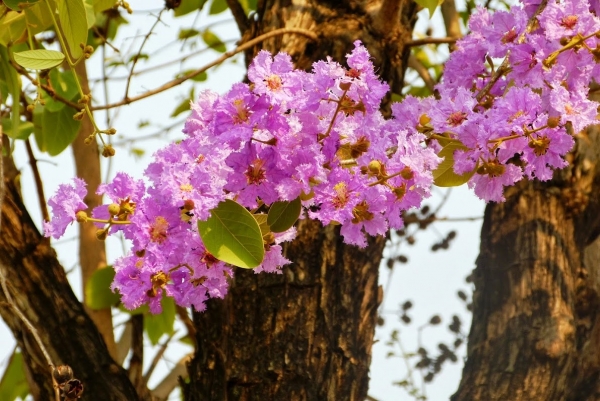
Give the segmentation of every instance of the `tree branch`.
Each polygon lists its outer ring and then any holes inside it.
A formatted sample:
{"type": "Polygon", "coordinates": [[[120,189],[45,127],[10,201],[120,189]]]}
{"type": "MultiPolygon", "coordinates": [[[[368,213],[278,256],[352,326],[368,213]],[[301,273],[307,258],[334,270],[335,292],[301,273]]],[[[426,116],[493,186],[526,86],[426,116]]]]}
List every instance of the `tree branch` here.
{"type": "Polygon", "coordinates": [[[424,82],[427,88],[433,93],[436,91],[434,87],[436,83],[429,73],[429,72],[421,62],[411,53],[408,60],[408,67],[414,69],[419,75],[424,82]]]}
{"type": "Polygon", "coordinates": [[[248,19],[244,10],[239,1],[235,0],[226,0],[230,10],[235,20],[242,37],[247,30],[249,25],[248,23],[248,19]]]}
{"type": "Polygon", "coordinates": [[[181,377],[184,381],[188,376],[187,364],[192,360],[193,354],[191,353],[182,358],[175,366],[171,371],[155,388],[152,392],[152,396],[156,398],[159,401],[167,400],[169,396],[178,384],[181,377]]]}
{"type": "Polygon", "coordinates": [[[425,38],[412,40],[406,43],[407,48],[408,47],[413,47],[430,44],[453,44],[456,42],[457,38],[452,37],[438,38],[429,37],[425,38]]]}
{"type": "Polygon", "coordinates": [[[190,72],[181,77],[168,82],[161,86],[137,96],[132,97],[128,99],[124,99],[118,102],[101,106],[91,107],[91,110],[104,110],[127,105],[165,91],[179,85],[184,82],[221,63],[229,58],[254,46],[259,43],[272,37],[288,34],[298,34],[306,36],[315,41],[319,38],[314,32],[305,29],[295,28],[282,28],[268,32],[253,39],[239,46],[235,49],[224,53],[221,57],[199,69],[190,72]]]}

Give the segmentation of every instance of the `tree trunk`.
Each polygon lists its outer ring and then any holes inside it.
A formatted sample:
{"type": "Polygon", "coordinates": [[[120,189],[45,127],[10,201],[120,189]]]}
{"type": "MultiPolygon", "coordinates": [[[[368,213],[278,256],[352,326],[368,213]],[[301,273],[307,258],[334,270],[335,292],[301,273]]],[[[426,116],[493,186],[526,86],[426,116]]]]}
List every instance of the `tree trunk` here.
{"type": "MultiPolygon", "coordinates": [[[[102,337],[71,289],[63,268],[58,262],[54,251],[39,233],[26,210],[15,184],[17,172],[11,160],[4,156],[4,197],[1,211],[0,252],[0,268],[14,302],[36,329],[54,365],[66,364],[71,366],[77,379],[84,383],[83,400],[138,400],[137,396],[123,369],[111,359],[102,337]]],[[[11,330],[23,354],[32,394],[36,400],[54,400],[54,390],[47,362],[30,331],[7,304],[6,295],[0,290],[0,314],[11,330]]]]}
{"type": "Polygon", "coordinates": [[[600,399],[600,316],[598,312],[600,287],[600,242],[597,238],[600,231],[600,130],[596,126],[580,139],[569,168],[556,174],[556,178],[548,184],[527,182],[509,191],[504,204],[490,204],[486,209],[482,233],[481,251],[474,274],[473,323],[469,337],[466,363],[460,387],[452,399],[457,401],[472,400],[553,400],[591,401],[600,399]]]}
{"type": "MultiPolygon", "coordinates": [[[[283,269],[283,275],[254,274],[250,271],[238,270],[226,299],[209,301],[206,312],[194,316],[197,332],[198,351],[190,365],[190,382],[184,389],[186,400],[364,400],[367,394],[369,365],[378,305],[380,298],[377,282],[379,264],[385,242],[384,238],[372,239],[365,250],[343,244],[339,231],[332,227],[322,228],[319,223],[305,220],[300,224],[297,239],[286,248],[286,255],[293,263],[283,269]]],[[[273,29],[285,27],[305,28],[317,34],[320,41],[312,42],[300,35],[287,35],[264,42],[263,47],[273,52],[284,51],[290,54],[299,68],[309,69],[314,61],[330,56],[345,65],[345,55],[351,51],[355,40],[360,39],[367,46],[382,77],[396,93],[400,92],[408,53],[403,44],[410,40],[415,19],[416,5],[411,1],[371,1],[367,2],[306,0],[284,1],[259,1],[256,21],[237,21],[245,40],[273,29]]],[[[254,49],[246,56],[250,57],[260,49],[254,49]]]]}

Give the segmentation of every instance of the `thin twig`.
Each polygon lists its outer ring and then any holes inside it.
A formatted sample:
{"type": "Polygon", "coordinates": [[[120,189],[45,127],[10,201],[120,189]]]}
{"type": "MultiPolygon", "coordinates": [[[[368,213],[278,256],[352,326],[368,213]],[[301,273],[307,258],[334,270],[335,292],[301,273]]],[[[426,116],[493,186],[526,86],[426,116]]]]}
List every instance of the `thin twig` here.
{"type": "Polygon", "coordinates": [[[37,193],[43,220],[48,222],[50,219],[48,209],[46,203],[42,181],[39,170],[37,166],[37,160],[33,152],[29,137],[25,142],[25,143],[30,165],[32,170],[36,187],[37,193]]]}
{"type": "Polygon", "coordinates": [[[147,386],[148,381],[156,367],[158,363],[164,354],[170,342],[178,331],[174,331],[165,341],[161,346],[157,353],[155,355],[148,369],[144,375],[143,374],[142,382],[144,386],[147,386]]]}
{"type": "Polygon", "coordinates": [[[168,82],[157,88],[148,91],[140,95],[114,103],[100,106],[92,107],[91,111],[100,110],[104,110],[122,106],[144,99],[172,88],[204,72],[214,66],[218,65],[229,58],[254,46],[272,37],[288,34],[301,34],[313,40],[317,41],[318,37],[315,33],[309,30],[300,28],[283,28],[271,31],[257,37],[239,46],[235,49],[225,53],[219,58],[199,69],[188,73],[181,77],[168,82]]]}
{"type": "Polygon", "coordinates": [[[426,37],[428,38],[416,39],[410,41],[405,44],[406,47],[412,47],[425,45],[430,44],[454,44],[457,40],[457,38],[453,37],[436,38],[430,37],[426,37]]]}
{"type": "Polygon", "coordinates": [[[156,18],[156,20],[148,32],[145,36],[139,49],[137,54],[133,58],[133,60],[129,75],[128,76],[126,84],[124,99],[128,99],[128,94],[130,86],[131,80],[133,76],[134,69],[142,53],[144,46],[148,40],[151,35],[153,31],[161,20],[161,14],[167,9],[162,9],[156,18]]]}

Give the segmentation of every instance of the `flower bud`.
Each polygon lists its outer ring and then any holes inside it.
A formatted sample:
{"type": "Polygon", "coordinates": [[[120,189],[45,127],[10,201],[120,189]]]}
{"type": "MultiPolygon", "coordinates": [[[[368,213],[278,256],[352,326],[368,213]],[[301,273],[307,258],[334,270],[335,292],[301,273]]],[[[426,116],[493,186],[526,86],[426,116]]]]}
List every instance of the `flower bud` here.
{"type": "Polygon", "coordinates": [[[108,206],[108,211],[111,216],[114,216],[120,213],[120,209],[121,209],[119,205],[115,203],[113,203],[108,206]]]}
{"type": "Polygon", "coordinates": [[[135,251],[136,256],[141,258],[145,256],[145,249],[143,249],[135,251]]]}
{"type": "Polygon", "coordinates": [[[431,119],[430,118],[427,114],[422,114],[419,119],[419,124],[423,126],[424,126],[430,123],[431,119]]]}
{"type": "Polygon", "coordinates": [[[382,163],[377,160],[372,160],[368,165],[368,171],[374,175],[378,175],[381,173],[382,163]]]}
{"type": "Polygon", "coordinates": [[[76,221],[82,223],[87,222],[88,218],[87,213],[84,211],[78,211],[76,214],[76,221]]]}
{"type": "Polygon", "coordinates": [[[84,141],[84,144],[87,145],[91,144],[94,139],[94,135],[92,135],[88,136],[84,141]]]}
{"type": "Polygon", "coordinates": [[[96,231],[96,237],[98,240],[103,241],[106,239],[108,234],[108,230],[106,229],[100,229],[96,231]]]}
{"type": "Polygon", "coordinates": [[[193,201],[188,199],[189,200],[185,200],[184,203],[183,208],[188,211],[190,211],[194,209],[195,205],[193,201]]]}
{"type": "Polygon", "coordinates": [[[106,134],[111,135],[117,134],[115,133],[118,131],[114,128],[109,128],[106,132],[106,134]]]}
{"type": "Polygon", "coordinates": [[[111,157],[115,155],[115,151],[114,149],[111,145],[107,145],[103,148],[102,155],[102,156],[107,157],[111,157]]]}
{"type": "Polygon", "coordinates": [[[344,90],[345,91],[349,90],[351,86],[351,83],[349,82],[341,82],[340,85],[340,89],[344,90]]]}
{"type": "Polygon", "coordinates": [[[71,367],[67,365],[61,365],[55,368],[54,367],[52,374],[55,380],[59,386],[67,382],[73,378],[73,371],[71,367]]]}
{"type": "Polygon", "coordinates": [[[551,128],[555,128],[559,125],[560,121],[560,117],[558,116],[554,116],[556,117],[549,117],[547,123],[548,127],[551,128]]]}
{"type": "Polygon", "coordinates": [[[83,118],[85,112],[86,111],[82,110],[73,115],[73,119],[76,121],[81,121],[83,118]]]}
{"type": "Polygon", "coordinates": [[[35,107],[33,104],[29,104],[28,106],[27,104],[26,110],[31,113],[34,111],[35,107]]]}

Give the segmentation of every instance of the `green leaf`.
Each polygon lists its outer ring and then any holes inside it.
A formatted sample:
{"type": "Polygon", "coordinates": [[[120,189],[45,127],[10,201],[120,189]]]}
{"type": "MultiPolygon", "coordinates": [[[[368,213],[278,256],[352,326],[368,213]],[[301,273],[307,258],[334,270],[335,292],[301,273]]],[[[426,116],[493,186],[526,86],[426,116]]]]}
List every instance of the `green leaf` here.
{"type": "MultiPolygon", "coordinates": [[[[80,126],[80,121],[73,120],[74,111],[71,107],[66,107],[57,112],[52,112],[44,108],[42,119],[41,143],[38,141],[38,146],[41,151],[45,151],[52,156],[58,155],[76,138],[78,130],[80,126]]],[[[36,141],[38,138],[36,135],[36,141]]]]}
{"type": "Polygon", "coordinates": [[[179,17],[190,13],[196,11],[201,10],[205,4],[207,0],[182,0],[181,4],[176,8],[174,13],[175,17],[179,17]]]}
{"type": "Polygon", "coordinates": [[[85,291],[85,300],[88,307],[92,309],[105,309],[115,305],[119,302],[120,298],[118,294],[112,292],[110,286],[114,280],[115,272],[111,265],[97,270],[96,270],[86,284],[85,291]]]}
{"type": "MultiPolygon", "coordinates": [[[[20,123],[20,104],[21,82],[20,78],[16,71],[9,63],[9,58],[8,51],[4,46],[0,46],[0,77],[6,84],[12,100],[11,113],[11,127],[19,127],[20,123]]],[[[9,133],[7,130],[7,136],[16,137],[17,133],[9,133]]],[[[0,100],[5,101],[5,95],[0,100]]]]}
{"type": "Polygon", "coordinates": [[[257,222],[258,224],[263,238],[268,234],[272,232],[267,222],[268,216],[267,214],[261,214],[253,214],[253,216],[257,222]]]}
{"type": "Polygon", "coordinates": [[[26,40],[26,20],[25,13],[13,11],[9,11],[0,18],[0,45],[6,46],[10,43],[17,43],[26,40]]]}
{"type": "MultiPolygon", "coordinates": [[[[69,100],[76,100],[79,96],[75,78],[71,70],[62,71],[62,72],[57,69],[52,69],[49,75],[51,84],[56,93],[62,97],[69,100]]],[[[43,92],[43,96],[46,103],[44,107],[50,111],[58,111],[62,109],[66,106],[65,104],[52,98],[45,92],[43,92]]]]}
{"type": "Polygon", "coordinates": [[[434,184],[440,187],[448,187],[459,186],[467,182],[473,175],[475,171],[461,175],[456,174],[453,169],[454,165],[454,152],[457,150],[467,150],[468,148],[458,141],[454,141],[447,144],[438,154],[439,157],[443,157],[444,159],[437,168],[433,172],[434,184]]]}
{"type": "Polygon", "coordinates": [[[268,213],[268,219],[267,221],[270,227],[273,232],[282,232],[287,230],[294,225],[300,215],[301,209],[301,201],[299,197],[291,201],[279,201],[272,204],[268,213]]]}
{"type": "Polygon", "coordinates": [[[9,8],[15,11],[20,11],[38,2],[40,0],[3,0],[3,3],[9,8]]]}
{"type": "MultiPolygon", "coordinates": [[[[203,82],[207,80],[207,72],[201,72],[193,77],[191,80],[197,82],[203,82]]],[[[190,73],[195,70],[187,70],[185,71],[180,72],[182,73],[177,74],[176,78],[178,78],[186,75],[190,73]]]]}
{"type": "Polygon", "coordinates": [[[416,3],[421,6],[428,9],[429,11],[430,19],[431,19],[438,5],[442,3],[445,0],[415,0],[416,3]]]}
{"type": "Polygon", "coordinates": [[[44,70],[53,68],[61,64],[65,58],[64,54],[59,51],[51,50],[28,50],[13,54],[15,62],[25,68],[37,70],[44,70]]]}
{"type": "Polygon", "coordinates": [[[13,124],[10,118],[2,118],[2,126],[4,131],[10,138],[23,140],[27,139],[34,129],[34,124],[29,121],[21,121],[15,133],[12,129],[13,124]]]}
{"type": "Polygon", "coordinates": [[[114,7],[117,2],[117,0],[93,0],[93,3],[94,11],[98,13],[114,7]]]}
{"type": "Polygon", "coordinates": [[[171,117],[175,117],[182,113],[183,113],[190,110],[190,103],[194,98],[194,89],[193,87],[190,91],[189,97],[183,99],[181,103],[177,106],[170,116],[171,117]]]}
{"type": "Polygon", "coordinates": [[[94,1],[92,0],[84,0],[84,4],[86,13],[87,27],[88,30],[92,28],[95,25],[96,19],[94,7],[94,1]]]}
{"type": "Polygon", "coordinates": [[[202,34],[202,38],[207,45],[211,48],[221,53],[227,52],[226,51],[226,47],[224,43],[222,42],[220,38],[211,31],[207,29],[202,34]]]}
{"type": "Polygon", "coordinates": [[[223,12],[228,9],[228,6],[226,0],[213,0],[210,7],[209,11],[209,15],[215,15],[223,12]]]}
{"type": "Polygon", "coordinates": [[[178,39],[181,40],[190,38],[196,36],[200,34],[200,31],[197,30],[192,28],[187,28],[185,29],[180,29],[178,36],[178,39]]]}
{"type": "Polygon", "coordinates": [[[207,250],[217,259],[243,268],[253,268],[258,266],[264,258],[264,247],[260,227],[250,212],[236,202],[230,200],[226,200],[211,211],[211,216],[205,221],[198,221],[199,233],[207,250]]]}
{"type": "Polygon", "coordinates": [[[61,0],[58,7],[60,24],[69,48],[70,53],[75,60],[82,55],[82,49],[80,46],[81,43],[86,44],[87,40],[87,36],[88,25],[84,0],[61,0]]]}
{"type": "Polygon", "coordinates": [[[23,361],[22,354],[15,349],[10,358],[2,379],[0,381],[0,400],[7,401],[12,401],[18,398],[24,399],[30,393],[29,388],[25,373],[25,369],[23,361]]]}
{"type": "Polygon", "coordinates": [[[239,1],[243,8],[247,16],[251,11],[255,11],[257,6],[257,0],[241,0],[239,1]]]}
{"type": "Polygon", "coordinates": [[[163,334],[170,335],[174,333],[174,327],[176,312],[175,304],[173,298],[164,296],[161,301],[162,305],[162,313],[154,315],[150,314],[144,316],[144,328],[152,344],[153,345],[157,345],[163,334]]]}

